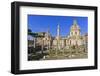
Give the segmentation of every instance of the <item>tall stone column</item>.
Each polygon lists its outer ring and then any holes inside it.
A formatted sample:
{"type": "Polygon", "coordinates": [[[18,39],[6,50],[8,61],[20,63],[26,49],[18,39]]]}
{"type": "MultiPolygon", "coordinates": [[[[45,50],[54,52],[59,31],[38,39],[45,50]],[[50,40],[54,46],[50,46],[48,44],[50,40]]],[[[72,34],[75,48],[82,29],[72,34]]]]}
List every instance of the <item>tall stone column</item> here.
{"type": "Polygon", "coordinates": [[[60,49],[60,27],[58,23],[57,30],[57,48],[60,49]]]}

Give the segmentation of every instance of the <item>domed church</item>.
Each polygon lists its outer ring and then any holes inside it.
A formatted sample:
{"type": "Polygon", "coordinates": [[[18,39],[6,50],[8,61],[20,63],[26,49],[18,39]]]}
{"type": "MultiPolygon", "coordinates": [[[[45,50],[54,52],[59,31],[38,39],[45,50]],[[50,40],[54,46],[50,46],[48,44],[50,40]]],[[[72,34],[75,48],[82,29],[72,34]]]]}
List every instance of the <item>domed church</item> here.
{"type": "Polygon", "coordinates": [[[83,39],[80,33],[80,29],[79,25],[78,25],[76,20],[74,20],[73,23],[72,27],[70,29],[70,34],[68,38],[69,44],[70,45],[78,45],[78,46],[83,44],[83,39]]]}

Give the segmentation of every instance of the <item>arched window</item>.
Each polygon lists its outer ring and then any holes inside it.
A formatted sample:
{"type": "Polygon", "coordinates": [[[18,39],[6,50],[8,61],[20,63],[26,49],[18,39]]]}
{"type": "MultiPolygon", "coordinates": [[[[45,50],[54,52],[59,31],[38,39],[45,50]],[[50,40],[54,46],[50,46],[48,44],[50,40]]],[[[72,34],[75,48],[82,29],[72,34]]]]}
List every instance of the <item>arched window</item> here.
{"type": "Polygon", "coordinates": [[[77,35],[77,32],[74,33],[77,35]]]}

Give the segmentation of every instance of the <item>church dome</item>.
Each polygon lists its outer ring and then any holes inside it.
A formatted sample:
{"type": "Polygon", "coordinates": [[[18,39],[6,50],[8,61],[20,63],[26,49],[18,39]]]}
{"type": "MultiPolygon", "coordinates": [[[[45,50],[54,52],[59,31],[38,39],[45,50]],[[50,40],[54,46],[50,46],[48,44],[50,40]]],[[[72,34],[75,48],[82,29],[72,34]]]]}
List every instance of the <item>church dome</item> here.
{"type": "Polygon", "coordinates": [[[73,24],[71,28],[71,30],[80,30],[80,27],[78,25],[76,20],[75,21],[74,19],[73,24]]]}

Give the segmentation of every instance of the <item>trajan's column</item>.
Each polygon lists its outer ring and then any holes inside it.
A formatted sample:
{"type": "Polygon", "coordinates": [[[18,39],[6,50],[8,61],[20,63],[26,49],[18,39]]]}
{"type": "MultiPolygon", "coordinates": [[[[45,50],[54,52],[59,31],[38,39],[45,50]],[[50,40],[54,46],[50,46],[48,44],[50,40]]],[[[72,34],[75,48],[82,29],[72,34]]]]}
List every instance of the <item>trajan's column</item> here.
{"type": "Polygon", "coordinates": [[[60,27],[58,23],[57,30],[57,47],[60,51],[60,27]]]}

